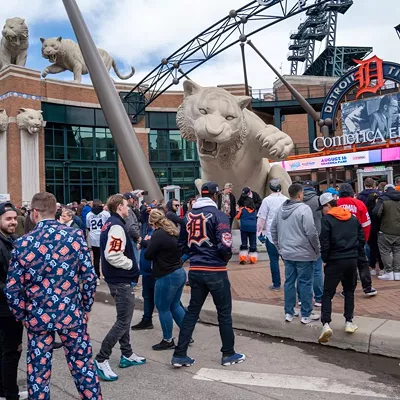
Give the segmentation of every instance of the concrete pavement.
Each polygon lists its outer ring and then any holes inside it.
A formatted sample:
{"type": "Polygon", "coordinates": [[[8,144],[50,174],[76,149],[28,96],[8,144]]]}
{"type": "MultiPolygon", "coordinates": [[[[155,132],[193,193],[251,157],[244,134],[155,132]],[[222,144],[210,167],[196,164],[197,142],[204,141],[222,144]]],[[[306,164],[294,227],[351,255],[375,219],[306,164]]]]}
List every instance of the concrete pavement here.
{"type": "MultiPolygon", "coordinates": [[[[243,400],[275,400],[279,399],[292,400],[355,400],[400,399],[400,374],[397,360],[300,343],[295,343],[289,340],[279,340],[253,333],[236,331],[236,350],[246,354],[247,358],[243,364],[223,368],[220,364],[220,340],[218,327],[197,324],[194,334],[195,343],[189,348],[189,355],[196,359],[196,365],[190,368],[175,369],[170,366],[172,351],[155,352],[150,347],[161,340],[161,331],[156,314],[154,318],[155,330],[132,332],[131,337],[135,352],[147,358],[147,365],[123,369],[117,367],[120,356],[118,346],[114,350],[109,362],[119,376],[119,380],[115,382],[102,382],[103,395],[105,400],[143,399],[148,400],[214,400],[218,399],[243,400]]],[[[56,350],[54,354],[51,388],[51,398],[58,400],[78,399],[62,350],[56,350]]],[[[115,308],[97,301],[92,310],[89,330],[95,355],[99,349],[102,340],[115,320],[115,308]]],[[[22,356],[20,381],[24,381],[25,361],[22,356]]],[[[133,324],[141,319],[141,311],[135,310],[133,324]]],[[[178,329],[174,330],[174,336],[178,336],[178,329]]]]}
{"type": "MultiPolygon", "coordinates": [[[[299,342],[317,343],[322,323],[318,321],[308,325],[302,325],[298,317],[288,324],[284,319],[283,307],[279,306],[234,300],[233,305],[233,327],[237,329],[264,334],[275,337],[292,339],[299,342]]],[[[377,354],[391,357],[400,358],[400,342],[399,338],[400,326],[400,321],[395,321],[384,319],[364,317],[357,316],[353,321],[360,327],[355,334],[349,335],[344,332],[344,317],[340,314],[333,314],[331,326],[334,334],[327,346],[353,350],[363,353],[377,354]]],[[[210,295],[205,303],[200,316],[202,323],[217,324],[216,311],[210,295]]],[[[106,285],[102,283],[98,288],[96,295],[96,301],[105,302],[113,302],[106,285]]],[[[136,293],[138,307],[142,307],[143,300],[139,289],[136,293]]],[[[185,305],[189,304],[190,293],[184,293],[182,299],[185,305]]],[[[372,299],[364,299],[368,301],[372,299]]]]}

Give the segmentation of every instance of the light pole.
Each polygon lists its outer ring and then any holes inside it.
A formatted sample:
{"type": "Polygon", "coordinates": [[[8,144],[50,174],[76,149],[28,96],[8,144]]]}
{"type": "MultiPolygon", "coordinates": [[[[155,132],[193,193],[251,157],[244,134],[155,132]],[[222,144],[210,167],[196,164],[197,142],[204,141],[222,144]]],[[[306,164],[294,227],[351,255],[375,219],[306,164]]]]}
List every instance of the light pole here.
{"type": "Polygon", "coordinates": [[[64,5],[73,28],[86,64],[95,90],[117,148],[131,184],[133,188],[147,190],[149,198],[160,200],[163,196],[152,170],[142,150],[128,116],[119,97],[112,80],[101,58],[95,45],[79,8],[75,0],[63,0],[64,5]]]}

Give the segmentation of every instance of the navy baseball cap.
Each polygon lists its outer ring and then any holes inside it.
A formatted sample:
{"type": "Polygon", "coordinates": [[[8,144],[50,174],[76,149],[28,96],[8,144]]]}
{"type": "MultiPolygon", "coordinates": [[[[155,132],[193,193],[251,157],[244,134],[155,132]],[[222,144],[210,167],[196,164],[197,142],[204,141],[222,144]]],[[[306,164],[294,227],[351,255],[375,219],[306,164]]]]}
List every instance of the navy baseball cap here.
{"type": "Polygon", "coordinates": [[[217,183],[213,182],[207,182],[203,184],[201,188],[201,192],[202,196],[203,194],[212,195],[219,192],[219,188],[217,183]]]}
{"type": "Polygon", "coordinates": [[[12,203],[10,202],[3,202],[1,203],[0,204],[0,216],[4,214],[9,211],[16,211],[16,209],[12,203]]]}
{"type": "Polygon", "coordinates": [[[242,191],[242,194],[247,195],[251,192],[251,189],[248,187],[244,187],[242,191]]]}

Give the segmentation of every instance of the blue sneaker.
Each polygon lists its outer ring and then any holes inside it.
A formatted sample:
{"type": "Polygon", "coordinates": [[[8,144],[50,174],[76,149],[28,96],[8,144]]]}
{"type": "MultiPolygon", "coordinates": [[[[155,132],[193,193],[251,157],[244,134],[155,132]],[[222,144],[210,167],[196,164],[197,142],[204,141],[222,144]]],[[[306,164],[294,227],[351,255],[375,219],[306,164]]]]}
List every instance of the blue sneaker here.
{"type": "Polygon", "coordinates": [[[185,357],[180,357],[174,356],[171,361],[171,364],[175,367],[179,368],[185,366],[185,367],[189,367],[195,364],[195,360],[187,356],[185,357]]]}
{"type": "Polygon", "coordinates": [[[226,366],[227,366],[244,362],[246,358],[246,357],[244,354],[236,353],[234,355],[222,357],[221,361],[221,365],[226,366]]]}
{"type": "Polygon", "coordinates": [[[138,356],[134,353],[129,357],[121,356],[120,362],[119,365],[120,368],[127,368],[133,366],[146,364],[146,358],[138,356]]]}

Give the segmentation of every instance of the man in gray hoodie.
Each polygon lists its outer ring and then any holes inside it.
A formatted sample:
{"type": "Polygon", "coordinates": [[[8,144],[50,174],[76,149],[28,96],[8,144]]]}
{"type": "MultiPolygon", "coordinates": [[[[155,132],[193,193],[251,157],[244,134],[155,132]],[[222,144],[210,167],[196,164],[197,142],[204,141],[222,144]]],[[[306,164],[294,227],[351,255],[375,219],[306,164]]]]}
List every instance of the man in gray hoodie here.
{"type": "Polygon", "coordinates": [[[284,304],[286,317],[285,318],[287,322],[291,322],[295,313],[294,309],[296,302],[296,281],[299,288],[301,299],[301,313],[302,317],[301,322],[307,324],[314,320],[318,320],[319,316],[312,314],[313,277],[315,262],[320,256],[320,244],[317,230],[315,226],[311,208],[302,202],[304,193],[302,185],[295,183],[288,188],[290,199],[285,202],[278,211],[271,227],[271,233],[274,244],[276,245],[285,265],[284,304]]]}
{"type": "MultiPolygon", "coordinates": [[[[319,197],[314,187],[314,183],[308,180],[303,183],[304,193],[303,198],[303,202],[311,208],[313,215],[314,222],[319,236],[321,232],[321,227],[322,213],[318,210],[319,206],[319,197]]],[[[322,260],[320,256],[315,262],[313,287],[315,304],[313,304],[317,307],[321,307],[322,303],[323,287],[322,260]]],[[[299,295],[299,302],[301,301],[301,297],[299,295]]]]}

